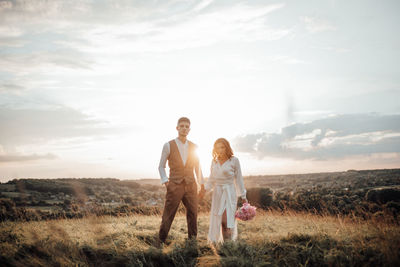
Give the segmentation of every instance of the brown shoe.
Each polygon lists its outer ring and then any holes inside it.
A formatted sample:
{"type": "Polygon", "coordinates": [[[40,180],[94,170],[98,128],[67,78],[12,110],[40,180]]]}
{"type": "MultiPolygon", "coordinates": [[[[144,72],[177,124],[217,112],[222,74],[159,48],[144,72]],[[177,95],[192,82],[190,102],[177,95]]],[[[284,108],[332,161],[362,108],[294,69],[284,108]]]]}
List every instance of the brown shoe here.
{"type": "Polygon", "coordinates": [[[165,245],[165,241],[160,240],[157,236],[157,238],[155,240],[154,248],[155,247],[159,249],[163,249],[164,245],[165,245]]]}

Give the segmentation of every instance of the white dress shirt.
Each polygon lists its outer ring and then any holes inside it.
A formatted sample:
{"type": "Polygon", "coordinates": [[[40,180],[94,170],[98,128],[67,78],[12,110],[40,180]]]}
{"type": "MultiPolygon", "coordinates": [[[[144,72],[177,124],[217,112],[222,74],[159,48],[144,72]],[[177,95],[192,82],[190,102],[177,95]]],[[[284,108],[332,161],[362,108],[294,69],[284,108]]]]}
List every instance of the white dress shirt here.
{"type": "MultiPolygon", "coordinates": [[[[159,165],[159,172],[161,180],[161,184],[163,184],[169,180],[168,176],[167,176],[165,168],[166,168],[166,163],[170,154],[170,146],[169,142],[168,142],[164,144],[159,165]]],[[[187,139],[185,143],[182,143],[178,138],[173,139],[176,143],[181,157],[183,161],[183,165],[185,165],[188,157],[189,145],[188,141],[187,139]]],[[[204,181],[200,165],[200,163],[198,160],[199,164],[195,166],[195,172],[198,184],[199,183],[204,185],[204,181]]]]}

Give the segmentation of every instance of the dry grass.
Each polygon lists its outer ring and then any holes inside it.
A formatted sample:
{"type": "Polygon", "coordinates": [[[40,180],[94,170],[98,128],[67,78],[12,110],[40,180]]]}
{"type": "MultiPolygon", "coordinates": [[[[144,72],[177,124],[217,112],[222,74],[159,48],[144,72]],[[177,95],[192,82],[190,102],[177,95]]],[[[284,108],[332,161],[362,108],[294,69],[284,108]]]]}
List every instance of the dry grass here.
{"type": "MultiPolygon", "coordinates": [[[[149,216],[137,215],[126,217],[92,217],[80,219],[67,219],[51,221],[25,222],[1,222],[0,234],[1,242],[0,249],[1,259],[12,265],[45,265],[52,264],[67,266],[79,264],[84,266],[100,260],[109,260],[120,257],[131,257],[130,264],[134,265],[131,254],[141,252],[148,254],[137,254],[135,259],[149,262],[155,259],[159,261],[174,265],[185,260],[179,253],[188,253],[193,256],[198,265],[211,266],[224,264],[219,255],[229,258],[234,256],[225,255],[227,250],[238,251],[244,250],[238,245],[214,248],[208,244],[206,239],[208,228],[208,214],[200,214],[198,223],[199,229],[196,251],[185,251],[187,231],[185,215],[177,215],[171,229],[169,236],[170,244],[159,251],[154,248],[161,218],[157,216],[149,216]],[[162,256],[167,254],[169,258],[162,256]]],[[[389,263],[398,261],[400,248],[400,226],[367,221],[357,221],[346,218],[326,216],[320,216],[304,213],[293,213],[263,212],[259,211],[257,217],[252,221],[238,223],[239,231],[239,240],[235,244],[243,244],[255,250],[242,253],[250,253],[260,261],[272,261],[275,254],[269,254],[269,250],[274,250],[277,245],[282,246],[288,242],[301,242],[306,237],[318,237],[317,240],[328,239],[344,249],[349,246],[354,253],[362,253],[367,248],[389,263]]],[[[189,266],[194,263],[183,262],[189,266]]]]}
{"type": "Polygon", "coordinates": [[[352,219],[348,217],[322,216],[309,213],[291,212],[282,213],[275,211],[262,212],[258,211],[258,215],[253,221],[245,222],[239,221],[239,229],[242,229],[241,238],[250,242],[258,242],[261,240],[267,240],[276,241],[290,234],[323,235],[329,236],[339,241],[349,241],[356,240],[362,237],[392,233],[397,232],[400,228],[399,226],[395,225],[363,220],[352,219]]]}

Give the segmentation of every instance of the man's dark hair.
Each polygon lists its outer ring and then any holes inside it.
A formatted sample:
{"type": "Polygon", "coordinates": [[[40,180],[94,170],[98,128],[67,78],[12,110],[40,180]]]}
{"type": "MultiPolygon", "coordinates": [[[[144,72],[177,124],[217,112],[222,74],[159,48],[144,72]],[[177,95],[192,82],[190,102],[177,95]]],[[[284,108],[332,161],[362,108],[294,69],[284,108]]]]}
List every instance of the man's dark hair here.
{"type": "Polygon", "coordinates": [[[177,123],[178,126],[180,124],[178,123],[184,122],[188,122],[190,126],[191,123],[189,119],[190,118],[185,117],[181,117],[181,119],[180,117],[177,123]]]}

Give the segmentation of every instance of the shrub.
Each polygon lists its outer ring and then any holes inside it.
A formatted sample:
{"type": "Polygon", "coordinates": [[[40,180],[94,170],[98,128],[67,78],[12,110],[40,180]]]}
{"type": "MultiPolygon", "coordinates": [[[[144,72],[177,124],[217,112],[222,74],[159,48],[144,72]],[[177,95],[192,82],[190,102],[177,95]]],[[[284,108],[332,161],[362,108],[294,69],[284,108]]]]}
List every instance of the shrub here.
{"type": "Polygon", "coordinates": [[[367,200],[371,202],[376,202],[374,203],[382,204],[386,203],[390,201],[395,201],[400,202],[400,188],[379,188],[375,189],[371,189],[367,192],[366,197],[367,200]]]}
{"type": "Polygon", "coordinates": [[[271,189],[267,188],[250,188],[247,192],[247,197],[250,203],[256,206],[264,209],[268,209],[272,204],[273,197],[273,193],[271,189]]]}

